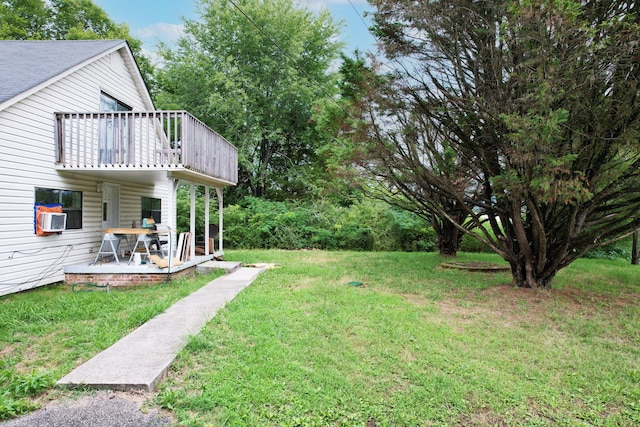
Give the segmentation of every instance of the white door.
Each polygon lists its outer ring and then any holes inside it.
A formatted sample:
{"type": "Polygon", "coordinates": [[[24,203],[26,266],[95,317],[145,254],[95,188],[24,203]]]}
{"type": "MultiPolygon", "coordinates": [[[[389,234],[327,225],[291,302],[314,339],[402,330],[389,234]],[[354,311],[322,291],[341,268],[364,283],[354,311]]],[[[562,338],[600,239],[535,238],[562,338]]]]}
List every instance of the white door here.
{"type": "Polygon", "coordinates": [[[116,228],[120,226],[120,187],[114,184],[104,183],[102,185],[102,228],[116,228]]]}

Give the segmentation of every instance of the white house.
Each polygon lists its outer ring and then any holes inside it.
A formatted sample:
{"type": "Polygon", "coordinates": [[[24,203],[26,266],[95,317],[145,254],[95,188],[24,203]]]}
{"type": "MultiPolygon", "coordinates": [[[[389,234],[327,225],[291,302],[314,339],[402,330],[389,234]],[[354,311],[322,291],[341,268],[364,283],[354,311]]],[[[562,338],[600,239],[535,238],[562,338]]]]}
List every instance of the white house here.
{"type": "MultiPolygon", "coordinates": [[[[205,209],[208,217],[210,189],[214,189],[218,197],[220,221],[222,227],[222,188],[237,183],[237,149],[186,111],[156,111],[128,44],[120,40],[87,40],[83,41],[0,41],[0,296],[64,280],[65,270],[72,266],[90,266],[95,258],[106,228],[139,226],[143,218],[151,217],[170,228],[175,243],[176,218],[175,197],[178,184],[192,184],[191,232],[195,235],[195,184],[206,187],[205,209]],[[42,233],[42,223],[36,221],[36,211],[50,204],[59,205],[66,216],[66,225],[62,231],[42,233]]],[[[223,251],[221,226],[216,256],[223,251]]],[[[190,256],[195,259],[194,243],[190,243],[190,256]]],[[[214,252],[206,243],[205,255],[214,252]]]]}

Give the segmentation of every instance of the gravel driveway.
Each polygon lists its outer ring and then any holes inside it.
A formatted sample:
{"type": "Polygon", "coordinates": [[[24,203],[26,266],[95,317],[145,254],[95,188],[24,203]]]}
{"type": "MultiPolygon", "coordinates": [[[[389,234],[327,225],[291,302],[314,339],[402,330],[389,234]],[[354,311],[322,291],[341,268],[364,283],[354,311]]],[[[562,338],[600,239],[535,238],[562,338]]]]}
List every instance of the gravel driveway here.
{"type": "Polygon", "coordinates": [[[42,409],[21,417],[0,423],[0,427],[159,427],[172,425],[172,420],[157,410],[146,410],[143,405],[146,398],[144,394],[104,391],[98,391],[93,394],[83,396],[77,399],[70,399],[66,398],[61,401],[55,401],[48,404],[42,409]]]}

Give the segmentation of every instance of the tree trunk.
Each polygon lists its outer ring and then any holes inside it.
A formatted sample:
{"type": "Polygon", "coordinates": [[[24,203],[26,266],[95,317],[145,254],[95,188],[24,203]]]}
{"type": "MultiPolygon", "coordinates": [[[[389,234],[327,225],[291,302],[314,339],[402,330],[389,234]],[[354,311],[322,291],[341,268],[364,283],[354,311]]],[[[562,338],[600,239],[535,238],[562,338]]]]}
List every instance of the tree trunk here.
{"type": "Polygon", "coordinates": [[[637,231],[633,233],[632,255],[631,260],[631,264],[635,265],[639,265],[640,263],[640,247],[638,243],[640,242],[638,242],[640,235],[640,230],[637,231]]]}
{"type": "Polygon", "coordinates": [[[534,259],[526,259],[526,257],[521,255],[519,260],[510,262],[510,265],[514,283],[517,287],[534,289],[541,288],[551,288],[551,283],[557,271],[552,272],[545,270],[541,274],[536,274],[537,270],[534,259]]]}
{"type": "Polygon", "coordinates": [[[441,255],[450,256],[456,256],[462,241],[462,234],[457,226],[445,220],[436,228],[437,236],[437,246],[441,255]]]}

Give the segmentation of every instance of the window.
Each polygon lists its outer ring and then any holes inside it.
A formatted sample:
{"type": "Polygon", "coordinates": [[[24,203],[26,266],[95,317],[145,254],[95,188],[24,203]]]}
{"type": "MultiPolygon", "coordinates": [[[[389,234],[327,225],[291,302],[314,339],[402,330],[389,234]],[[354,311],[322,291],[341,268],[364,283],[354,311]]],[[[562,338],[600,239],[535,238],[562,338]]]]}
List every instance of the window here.
{"type": "Polygon", "coordinates": [[[82,192],[77,191],[42,188],[35,188],[35,205],[56,204],[61,204],[63,212],[67,214],[66,229],[82,229],[82,192]]]}
{"type": "MultiPolygon", "coordinates": [[[[112,115],[101,116],[99,134],[100,156],[99,160],[101,164],[120,164],[127,163],[126,155],[128,150],[129,140],[129,124],[127,118],[123,116],[120,121],[112,115]]],[[[111,112],[130,111],[132,108],[101,91],[100,97],[99,108],[99,112],[111,112]]]]}
{"type": "Polygon", "coordinates": [[[99,112],[118,111],[130,111],[133,109],[124,103],[114,98],[103,92],[101,92],[100,97],[99,112]]]}
{"type": "Polygon", "coordinates": [[[161,223],[161,199],[146,197],[142,196],[141,203],[142,209],[141,218],[153,218],[156,223],[161,223]]]}

